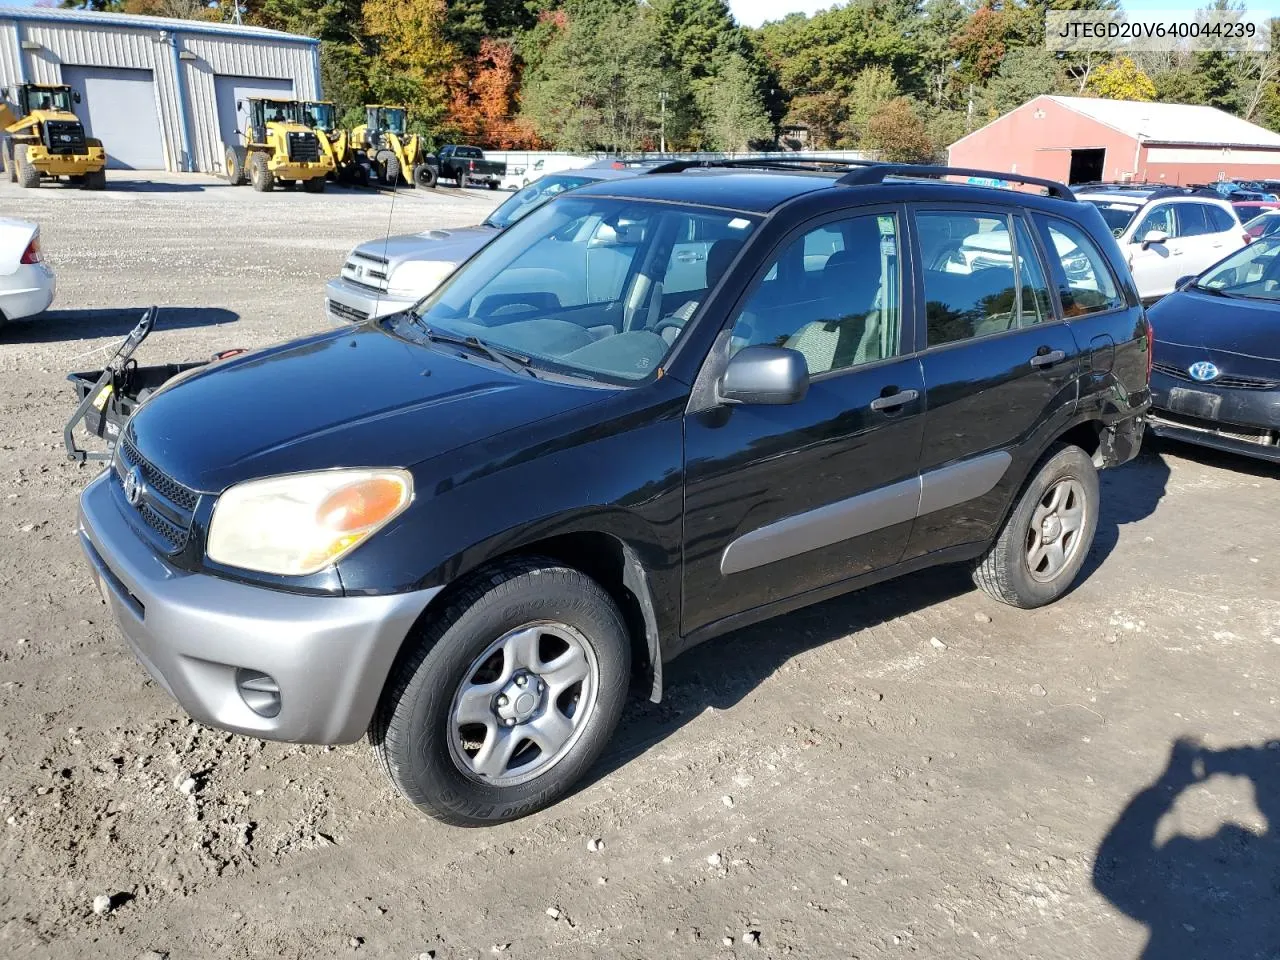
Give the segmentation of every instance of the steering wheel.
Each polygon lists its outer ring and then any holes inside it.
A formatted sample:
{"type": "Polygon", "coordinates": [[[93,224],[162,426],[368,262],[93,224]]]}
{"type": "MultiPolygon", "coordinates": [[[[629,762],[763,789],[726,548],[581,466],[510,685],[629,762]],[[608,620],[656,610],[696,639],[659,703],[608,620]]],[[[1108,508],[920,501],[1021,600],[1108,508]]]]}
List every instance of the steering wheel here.
{"type": "Polygon", "coordinates": [[[682,331],[686,321],[678,319],[666,318],[658,323],[651,331],[655,334],[661,336],[663,330],[671,328],[678,331],[682,331]]]}

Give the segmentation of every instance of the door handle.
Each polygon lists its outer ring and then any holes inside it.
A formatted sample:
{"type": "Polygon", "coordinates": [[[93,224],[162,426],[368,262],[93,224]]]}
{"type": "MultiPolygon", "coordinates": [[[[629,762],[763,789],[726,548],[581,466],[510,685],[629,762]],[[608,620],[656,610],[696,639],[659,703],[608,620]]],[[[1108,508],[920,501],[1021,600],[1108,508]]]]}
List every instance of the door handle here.
{"type": "Polygon", "coordinates": [[[877,411],[885,411],[903,406],[917,399],[920,393],[914,389],[909,389],[886,396],[881,396],[871,400],[870,409],[877,411]]]}
{"type": "Polygon", "coordinates": [[[679,262],[684,263],[690,263],[697,262],[703,259],[702,255],[696,251],[680,251],[676,253],[675,259],[679,262]]]}
{"type": "Polygon", "coordinates": [[[1054,350],[1044,353],[1038,353],[1030,359],[1030,363],[1033,367],[1040,368],[1049,367],[1061,362],[1066,359],[1066,355],[1064,351],[1060,350],[1054,350]]]}

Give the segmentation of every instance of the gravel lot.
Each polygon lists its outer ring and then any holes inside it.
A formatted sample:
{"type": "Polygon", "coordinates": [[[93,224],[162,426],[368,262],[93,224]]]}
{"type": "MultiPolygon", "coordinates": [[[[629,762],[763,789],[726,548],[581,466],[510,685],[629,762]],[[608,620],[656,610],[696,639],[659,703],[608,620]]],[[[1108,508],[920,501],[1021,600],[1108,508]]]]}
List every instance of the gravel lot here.
{"type": "Polygon", "coordinates": [[[962,571],[931,571],[756,627],[700,648],[670,667],[664,704],[634,703],[603,766],[580,792],[546,813],[492,830],[464,831],[429,822],[391,794],[360,745],[334,749],[265,744],[192,724],[126,652],[88,578],[73,532],[76,495],[92,474],[62,457],[60,427],[72,404],[65,373],[94,367],[149,303],[178,308],[142,349],[141,363],[206,357],[220,347],[253,347],[323,328],[322,286],[352,244],[385,231],[477,222],[499,197],[484,192],[383,195],[343,192],[258,194],[196,177],[113,183],[106,194],[0,184],[6,214],[37,220],[60,283],[55,312],[0,333],[0,953],[8,957],[426,957],[770,957],[1125,958],[1156,958],[1280,956],[1280,749],[1267,749],[1280,735],[1280,562],[1274,549],[1280,468],[1156,443],[1135,463],[1103,477],[1104,510],[1084,583],[1055,607],[1028,613],[998,606],[973,590],[962,571]],[[1179,737],[1200,740],[1204,750],[1174,749],[1179,737]]]}

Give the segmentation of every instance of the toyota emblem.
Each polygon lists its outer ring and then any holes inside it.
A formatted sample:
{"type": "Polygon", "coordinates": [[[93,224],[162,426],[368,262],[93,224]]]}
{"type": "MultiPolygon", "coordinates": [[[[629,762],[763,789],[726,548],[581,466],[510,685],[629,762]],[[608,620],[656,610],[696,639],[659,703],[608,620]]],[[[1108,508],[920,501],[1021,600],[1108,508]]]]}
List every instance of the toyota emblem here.
{"type": "Polygon", "coordinates": [[[123,491],[127,502],[133,506],[137,506],[141,500],[144,488],[144,482],[140,468],[135,466],[126,475],[123,482],[123,491]]]}

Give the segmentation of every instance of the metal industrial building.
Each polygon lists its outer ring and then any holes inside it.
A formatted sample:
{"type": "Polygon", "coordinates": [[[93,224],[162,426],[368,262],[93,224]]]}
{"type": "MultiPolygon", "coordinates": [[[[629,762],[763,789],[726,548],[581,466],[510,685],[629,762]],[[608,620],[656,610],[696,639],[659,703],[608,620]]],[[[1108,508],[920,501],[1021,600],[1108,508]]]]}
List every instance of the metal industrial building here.
{"type": "Polygon", "coordinates": [[[1213,107],[1044,95],[1036,98],[957,141],[948,151],[951,165],[1033,175],[1072,183],[1105,180],[1130,180],[1182,184],[1231,179],[1280,178],[1280,135],[1213,107]]]}
{"type": "Polygon", "coordinates": [[[260,93],[318,100],[320,93],[318,40],[262,28],[145,16],[44,8],[26,9],[0,6],[0,85],[9,86],[19,82],[66,83],[82,94],[77,110],[88,135],[102,140],[112,168],[222,173],[225,144],[235,142],[237,100],[260,93]]]}

